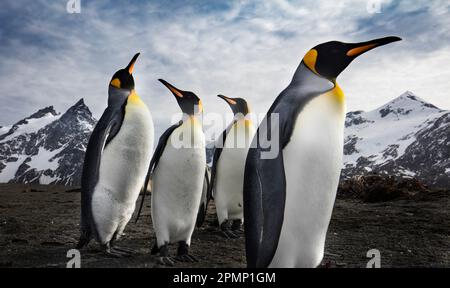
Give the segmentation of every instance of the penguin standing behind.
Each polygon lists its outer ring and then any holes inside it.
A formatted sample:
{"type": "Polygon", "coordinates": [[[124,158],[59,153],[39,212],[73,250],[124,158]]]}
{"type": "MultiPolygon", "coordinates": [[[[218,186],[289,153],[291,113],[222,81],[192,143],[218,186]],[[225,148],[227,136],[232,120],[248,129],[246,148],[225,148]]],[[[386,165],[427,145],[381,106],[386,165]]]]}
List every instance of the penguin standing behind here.
{"type": "Polygon", "coordinates": [[[202,226],[206,218],[207,211],[208,207],[208,204],[211,198],[210,189],[210,183],[211,171],[210,167],[206,164],[205,174],[202,191],[201,199],[199,209],[197,215],[196,225],[199,229],[202,226]]]}
{"type": "Polygon", "coordinates": [[[79,249],[87,245],[93,237],[100,243],[106,253],[116,257],[128,256],[132,250],[114,247],[114,242],[120,237],[125,227],[132,216],[138,196],[145,179],[153,148],[154,129],[151,115],[147,107],[134,90],[134,80],[132,74],[139,52],[133,58],[127,67],[116,72],[109,84],[108,106],[95,127],[88,144],[85,157],[82,175],[81,194],[81,235],[77,248],[79,249]]]}
{"type": "Polygon", "coordinates": [[[277,97],[257,131],[256,142],[249,151],[246,163],[244,185],[244,207],[247,263],[249,267],[317,267],[323,258],[325,240],[335,198],[342,164],[344,123],[345,119],[345,97],[336,80],[337,76],[358,56],[372,49],[401,39],[397,37],[388,37],[361,43],[351,44],[334,41],[321,44],[310,50],[305,56],[297,69],[289,86],[277,97]],[[278,140],[279,148],[274,155],[266,148],[271,136],[271,142],[278,140]],[[279,122],[271,125],[273,115],[279,116],[279,122]]]}
{"type": "Polygon", "coordinates": [[[160,139],[151,162],[145,186],[146,188],[151,175],[152,180],[151,209],[152,219],[156,236],[156,243],[152,250],[152,254],[160,253],[159,263],[165,265],[174,265],[173,260],[185,262],[193,262],[198,260],[188,252],[191,241],[191,237],[195,226],[201,198],[205,176],[206,162],[205,138],[200,121],[198,117],[202,111],[201,100],[192,92],[180,90],[160,78],[160,81],[173,93],[184,115],[182,120],[165,131],[160,139]],[[178,252],[175,258],[168,258],[168,247],[169,243],[178,243],[178,252]]]}
{"type": "Polygon", "coordinates": [[[249,146],[253,138],[255,131],[254,126],[249,116],[249,108],[247,102],[241,98],[231,98],[221,95],[217,95],[229,104],[234,114],[234,118],[232,122],[223,132],[214,153],[210,189],[214,190],[214,197],[219,224],[223,234],[227,238],[237,238],[236,232],[239,232],[243,221],[243,186],[245,163],[249,146]]]}

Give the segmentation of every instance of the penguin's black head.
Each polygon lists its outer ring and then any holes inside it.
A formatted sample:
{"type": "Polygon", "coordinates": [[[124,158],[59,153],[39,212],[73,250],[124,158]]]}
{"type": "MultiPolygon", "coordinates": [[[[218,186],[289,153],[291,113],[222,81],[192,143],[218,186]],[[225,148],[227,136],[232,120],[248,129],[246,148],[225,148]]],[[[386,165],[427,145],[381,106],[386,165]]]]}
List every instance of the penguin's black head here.
{"type": "Polygon", "coordinates": [[[245,116],[246,115],[250,112],[249,109],[247,102],[244,99],[240,98],[232,98],[222,95],[216,95],[226,101],[228,103],[232,110],[235,115],[240,113],[241,114],[245,116]]]}
{"type": "Polygon", "coordinates": [[[305,55],[302,62],[311,70],[315,73],[330,80],[334,81],[338,76],[355,58],[364,53],[377,47],[401,40],[401,38],[392,36],[359,43],[345,43],[334,41],[323,43],[316,46],[305,55]]]}
{"type": "Polygon", "coordinates": [[[191,116],[197,114],[201,113],[203,110],[202,103],[199,97],[192,92],[188,91],[184,91],[177,88],[172,85],[166,81],[162,79],[157,79],[172,92],[176,99],[183,113],[191,116]]]}
{"type": "Polygon", "coordinates": [[[110,82],[110,86],[119,89],[133,90],[135,86],[134,81],[132,74],[134,69],[134,65],[140,53],[137,53],[132,59],[128,65],[123,69],[117,71],[113,76],[110,82]]]}

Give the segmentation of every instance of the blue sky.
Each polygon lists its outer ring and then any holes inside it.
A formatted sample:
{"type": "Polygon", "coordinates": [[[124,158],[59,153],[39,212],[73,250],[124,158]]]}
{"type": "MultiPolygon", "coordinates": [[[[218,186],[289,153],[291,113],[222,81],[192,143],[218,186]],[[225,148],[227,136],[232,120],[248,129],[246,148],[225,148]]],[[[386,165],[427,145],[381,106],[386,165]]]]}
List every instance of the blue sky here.
{"type": "Polygon", "coordinates": [[[106,105],[108,82],[115,71],[125,66],[136,52],[142,53],[135,67],[136,90],[150,108],[159,133],[169,125],[172,113],[179,112],[175,99],[156,79],[163,78],[181,89],[194,91],[203,101],[205,112],[229,113],[228,106],[214,95],[220,94],[248,99],[255,113],[265,112],[278,94],[289,82],[304,54],[318,43],[333,40],[357,42],[390,35],[401,36],[404,40],[368,53],[352,63],[338,80],[346,95],[348,110],[371,110],[408,90],[444,109],[450,109],[450,1],[380,1],[380,13],[369,13],[367,0],[331,1],[308,0],[304,1],[270,0],[264,1],[81,1],[81,14],[68,14],[66,10],[67,0],[33,1],[2,0],[0,12],[0,80],[1,92],[0,125],[11,124],[42,107],[52,105],[59,111],[63,111],[82,97],[98,119],[106,105]]]}

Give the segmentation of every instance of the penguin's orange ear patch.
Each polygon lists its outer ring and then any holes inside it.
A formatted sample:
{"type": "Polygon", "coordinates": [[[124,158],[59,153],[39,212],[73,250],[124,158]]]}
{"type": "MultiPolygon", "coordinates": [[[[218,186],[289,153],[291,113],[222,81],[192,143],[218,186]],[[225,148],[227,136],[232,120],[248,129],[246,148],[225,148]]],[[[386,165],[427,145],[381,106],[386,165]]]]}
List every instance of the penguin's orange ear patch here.
{"type": "Polygon", "coordinates": [[[317,50],[313,49],[311,49],[311,50],[307,52],[303,59],[303,61],[307,67],[315,73],[319,75],[315,67],[317,59],[318,54],[317,50]]]}
{"type": "Polygon", "coordinates": [[[121,87],[121,83],[119,79],[118,78],[114,78],[110,83],[111,86],[112,84],[112,86],[120,89],[121,87]]]}

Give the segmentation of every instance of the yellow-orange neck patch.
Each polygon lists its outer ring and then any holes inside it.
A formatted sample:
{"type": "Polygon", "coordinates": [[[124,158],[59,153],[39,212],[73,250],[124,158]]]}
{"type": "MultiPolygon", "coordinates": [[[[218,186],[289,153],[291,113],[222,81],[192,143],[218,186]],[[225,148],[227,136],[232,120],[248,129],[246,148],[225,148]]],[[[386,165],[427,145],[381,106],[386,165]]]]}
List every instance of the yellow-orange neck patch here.
{"type": "Polygon", "coordinates": [[[204,112],[203,111],[203,105],[201,100],[199,100],[198,105],[198,113],[204,112]]]}
{"type": "Polygon", "coordinates": [[[145,106],[145,104],[137,94],[134,90],[132,90],[128,98],[128,102],[126,103],[130,104],[142,106],[145,106]]]}
{"type": "Polygon", "coordinates": [[[345,103],[345,96],[342,90],[338,84],[336,83],[335,82],[335,87],[329,92],[336,100],[339,104],[344,105],[345,103]]]}

